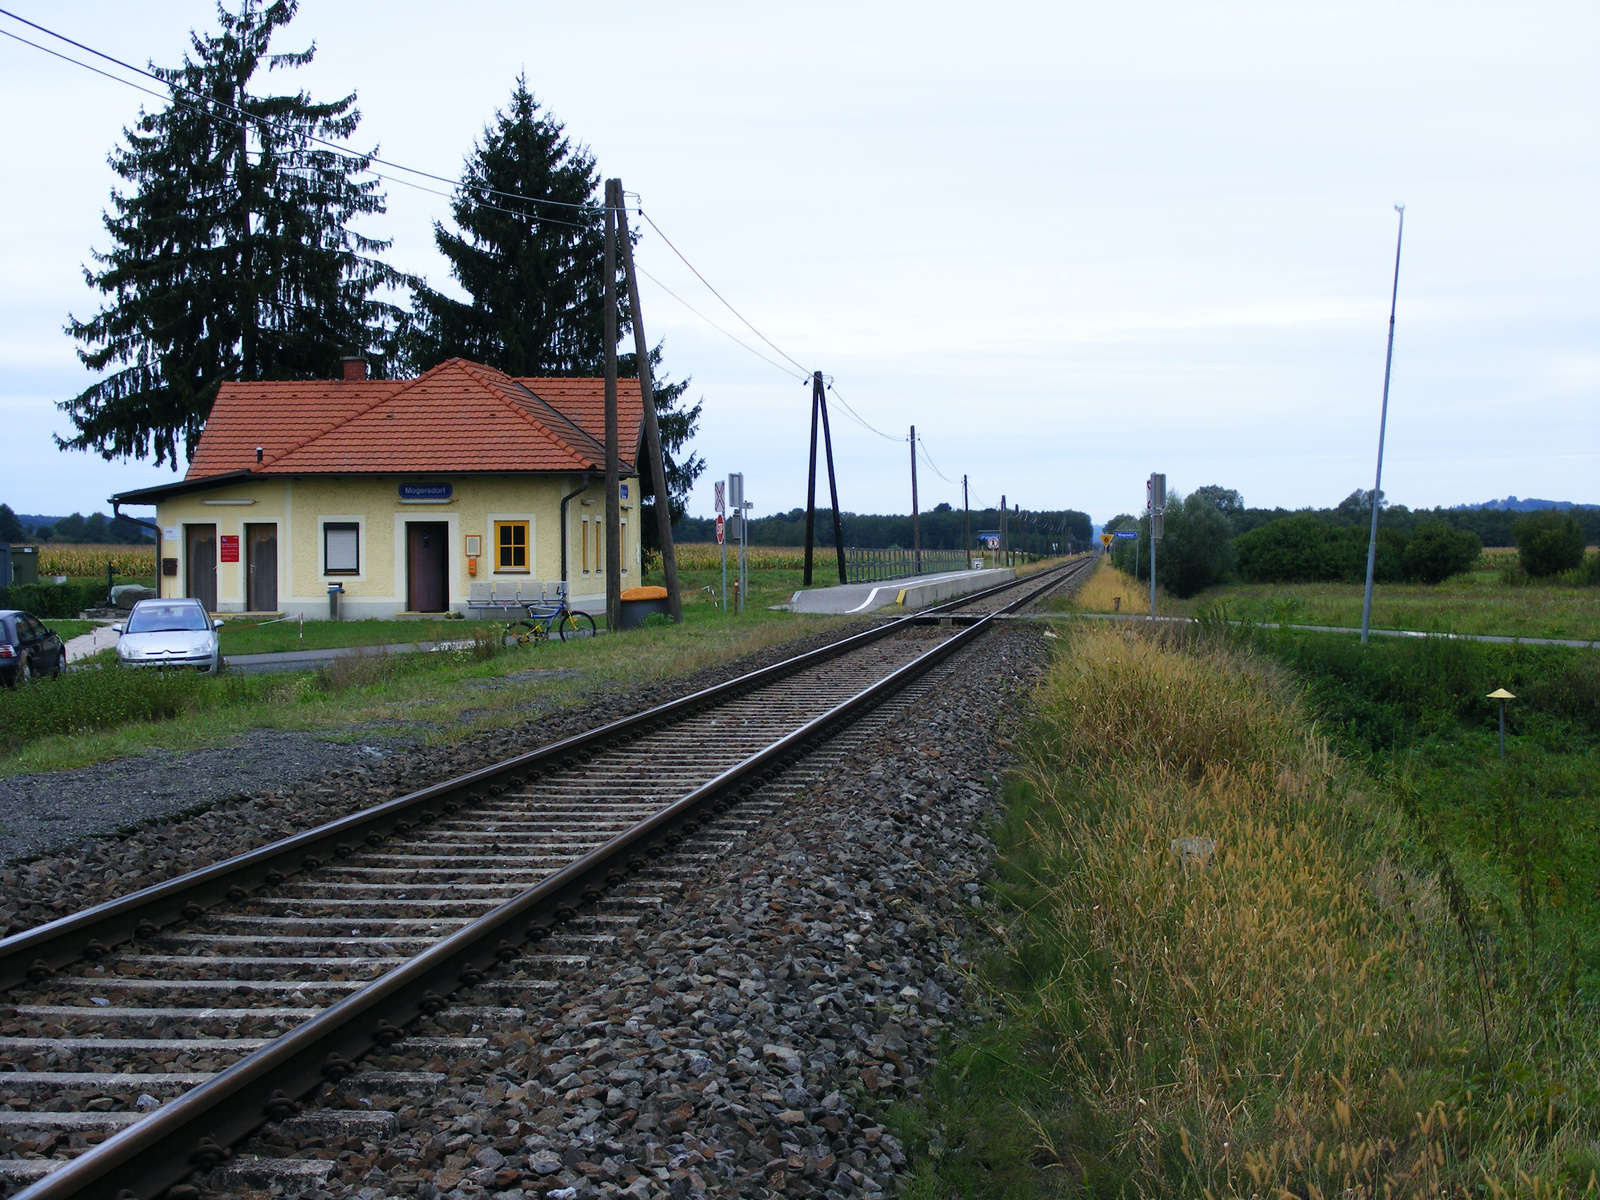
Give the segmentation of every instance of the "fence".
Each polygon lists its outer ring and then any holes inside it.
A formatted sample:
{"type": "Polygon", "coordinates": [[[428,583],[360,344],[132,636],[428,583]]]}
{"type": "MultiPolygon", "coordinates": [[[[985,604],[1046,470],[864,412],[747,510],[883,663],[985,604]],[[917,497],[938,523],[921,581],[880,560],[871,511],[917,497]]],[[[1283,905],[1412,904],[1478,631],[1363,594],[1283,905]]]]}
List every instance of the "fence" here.
{"type": "MultiPolygon", "coordinates": [[[[917,552],[907,549],[846,548],[846,569],[848,582],[879,582],[917,575],[917,552]]],[[[924,550],[920,552],[921,574],[965,570],[969,564],[963,552],[950,550],[924,550]]]]}

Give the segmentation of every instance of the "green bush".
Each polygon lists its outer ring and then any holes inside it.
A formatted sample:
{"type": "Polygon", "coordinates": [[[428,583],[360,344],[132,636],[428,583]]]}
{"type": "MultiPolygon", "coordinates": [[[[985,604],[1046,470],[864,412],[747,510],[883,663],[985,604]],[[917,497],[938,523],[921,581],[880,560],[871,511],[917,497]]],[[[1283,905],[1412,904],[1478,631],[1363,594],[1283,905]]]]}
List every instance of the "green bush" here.
{"type": "Polygon", "coordinates": [[[17,584],[7,588],[0,588],[0,607],[24,610],[43,620],[75,618],[84,609],[103,604],[107,592],[104,580],[95,583],[73,582],[61,585],[47,583],[33,584],[17,584]]]}
{"type": "Polygon", "coordinates": [[[1582,587],[1600,587],[1600,553],[1587,555],[1574,574],[1574,585],[1582,587]]]}
{"type": "MultiPolygon", "coordinates": [[[[1261,583],[1360,581],[1365,578],[1368,531],[1365,527],[1334,525],[1310,515],[1297,515],[1270,522],[1234,539],[1239,574],[1246,582],[1261,583]]],[[[1374,578],[1381,582],[1399,581],[1407,577],[1405,565],[1406,536],[1392,529],[1379,529],[1374,578]]]]}
{"type": "MultiPolygon", "coordinates": [[[[1195,494],[1185,498],[1172,493],[1165,511],[1164,535],[1156,553],[1158,583],[1174,596],[1184,599],[1222,582],[1231,572],[1234,558],[1228,520],[1206,496],[1195,494]]],[[[1150,557],[1149,516],[1140,519],[1138,541],[1131,546],[1127,540],[1117,542],[1112,558],[1118,568],[1132,574],[1137,569],[1138,578],[1148,579],[1150,557]]]]}
{"type": "Polygon", "coordinates": [[[1406,542],[1403,554],[1405,576],[1409,579],[1435,586],[1451,576],[1470,570],[1477,561],[1482,551],[1481,541],[1475,533],[1456,530],[1441,521],[1432,521],[1420,525],[1406,542]]]}
{"type": "Polygon", "coordinates": [[[126,724],[137,721],[169,719],[196,706],[206,681],[197,672],[111,666],[93,669],[74,669],[55,679],[41,680],[13,690],[0,692],[0,749],[9,752],[40,738],[126,724]]]}
{"type": "Polygon", "coordinates": [[[1530,576],[1536,578],[1552,576],[1578,568],[1582,563],[1585,551],[1585,539],[1578,521],[1569,514],[1547,509],[1529,513],[1518,519],[1514,527],[1520,566],[1530,576]]]}

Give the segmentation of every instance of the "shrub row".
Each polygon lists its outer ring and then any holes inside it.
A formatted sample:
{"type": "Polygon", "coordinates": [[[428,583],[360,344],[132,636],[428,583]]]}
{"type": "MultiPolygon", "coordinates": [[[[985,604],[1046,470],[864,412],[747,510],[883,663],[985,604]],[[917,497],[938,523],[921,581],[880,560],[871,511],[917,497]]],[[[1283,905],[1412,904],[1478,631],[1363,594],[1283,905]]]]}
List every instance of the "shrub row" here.
{"type": "Polygon", "coordinates": [[[43,737],[118,726],[137,721],[169,719],[196,706],[207,680],[196,672],[122,668],[115,666],[94,669],[74,669],[59,677],[0,692],[0,751],[10,752],[43,737]]]}
{"type": "Polygon", "coordinates": [[[106,585],[103,580],[95,582],[71,582],[61,585],[47,583],[33,584],[15,584],[8,588],[0,588],[0,608],[23,609],[44,620],[74,618],[85,609],[103,604],[106,594],[106,585]]]}
{"type": "MultiPolygon", "coordinates": [[[[1357,581],[1365,579],[1368,530],[1356,527],[1330,525],[1310,515],[1287,517],[1238,536],[1234,544],[1239,575],[1249,583],[1357,581]]],[[[1379,582],[1417,582],[1436,584],[1453,575],[1472,569],[1483,547],[1475,533],[1455,530],[1442,522],[1429,522],[1409,534],[1390,529],[1379,530],[1374,573],[1379,582]]]]}

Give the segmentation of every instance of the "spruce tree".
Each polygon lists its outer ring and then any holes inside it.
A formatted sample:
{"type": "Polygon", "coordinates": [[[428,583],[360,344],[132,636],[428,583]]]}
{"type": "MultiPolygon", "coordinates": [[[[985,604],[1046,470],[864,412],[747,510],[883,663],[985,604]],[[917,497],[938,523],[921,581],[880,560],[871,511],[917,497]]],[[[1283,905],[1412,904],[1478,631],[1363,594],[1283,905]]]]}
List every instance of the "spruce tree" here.
{"type": "MultiPolygon", "coordinates": [[[[601,178],[590,150],[569,140],[562,123],[542,108],[519,75],[507,107],[498,113],[470,154],[451,207],[457,232],[435,223],[436,244],[468,298],[460,301],[420,283],[414,288],[411,326],[405,338],[409,369],[421,372],[452,356],[483,363],[515,377],[603,374],[604,364],[604,229],[599,197],[601,178]]],[[[651,350],[656,405],[674,517],[682,516],[684,499],[705,465],[697,455],[679,456],[697,428],[701,407],[677,408],[689,382],[667,383],[660,371],[660,345],[651,350]]],[[[617,331],[626,340],[632,328],[619,276],[619,292],[624,298],[617,331]]],[[[619,374],[637,376],[636,354],[619,354],[619,374]]],[[[654,522],[644,520],[647,546],[654,535],[654,522]]]]}
{"type": "Polygon", "coordinates": [[[60,447],[98,451],[105,458],[149,455],[177,467],[179,447],[190,456],[222,381],[335,378],[341,356],[365,352],[383,371],[400,311],[377,297],[384,288],[410,282],[373,257],[389,246],[354,231],[352,221],[385,211],[376,179],[361,179],[372,158],[317,144],[353,135],[360,119],[354,96],[318,103],[303,92],[257,96],[248,89],[257,70],[302,67],[316,52],[270,53],[269,42],[294,16],[298,0],[242,0],[237,14],[218,8],[220,33],[191,36],[191,51],[178,68],[152,68],[173,91],[165,109],[143,113],[109,160],[129,188],[114,190],[104,222],[112,244],[85,273],[88,281],[111,299],[88,321],[68,320],[83,363],[103,376],[78,396],[60,404],[78,431],[60,447]]]}

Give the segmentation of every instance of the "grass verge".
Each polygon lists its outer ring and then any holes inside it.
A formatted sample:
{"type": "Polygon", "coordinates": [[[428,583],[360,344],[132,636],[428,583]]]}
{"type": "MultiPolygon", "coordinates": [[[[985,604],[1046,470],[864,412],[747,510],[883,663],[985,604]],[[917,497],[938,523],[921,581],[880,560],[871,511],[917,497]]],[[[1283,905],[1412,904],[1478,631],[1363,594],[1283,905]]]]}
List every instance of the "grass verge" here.
{"type": "Polygon", "coordinates": [[[911,1190],[915,1196],[1558,1196],[1600,1193],[1600,1025],[1557,954],[1538,954],[1456,868],[1458,848],[1424,836],[1391,794],[1320,736],[1286,672],[1246,647],[1155,640],[1124,629],[1084,629],[1067,638],[1038,697],[1039,725],[1026,741],[996,837],[1001,950],[983,972],[993,1020],[950,1049],[920,1111],[901,1113],[902,1128],[921,1149],[911,1190]]]}
{"type": "Polygon", "coordinates": [[[221,676],[90,668],[0,698],[0,704],[48,706],[54,716],[24,719],[0,708],[0,775],[78,767],[152,750],[174,751],[228,743],[255,729],[301,730],[325,736],[372,739],[390,736],[428,744],[455,741],[484,729],[519,724],[553,708],[581,703],[595,693],[669,680],[791,640],[838,627],[838,619],[762,612],[762,620],[702,611],[681,626],[652,627],[579,642],[500,648],[491,639],[463,650],[400,655],[366,654],[339,659],[318,671],[248,676],[227,672],[221,676]],[[133,702],[83,701],[72,690],[80,677],[90,692],[123,676],[137,676],[127,688],[175,689],[175,699],[159,712],[143,712],[133,702]]]}

